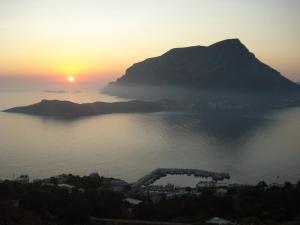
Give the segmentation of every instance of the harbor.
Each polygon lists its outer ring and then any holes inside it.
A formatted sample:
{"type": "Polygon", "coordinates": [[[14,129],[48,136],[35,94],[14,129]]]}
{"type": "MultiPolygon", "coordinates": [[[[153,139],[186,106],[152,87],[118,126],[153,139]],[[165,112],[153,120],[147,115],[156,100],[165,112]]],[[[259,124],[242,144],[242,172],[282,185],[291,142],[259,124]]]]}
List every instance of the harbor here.
{"type": "Polygon", "coordinates": [[[197,177],[207,178],[211,178],[214,182],[221,181],[225,179],[230,179],[230,175],[228,173],[222,172],[215,172],[203,170],[196,169],[192,169],[172,168],[158,168],[141,178],[135,183],[132,186],[133,189],[137,189],[149,186],[159,179],[168,175],[185,175],[197,177]]]}

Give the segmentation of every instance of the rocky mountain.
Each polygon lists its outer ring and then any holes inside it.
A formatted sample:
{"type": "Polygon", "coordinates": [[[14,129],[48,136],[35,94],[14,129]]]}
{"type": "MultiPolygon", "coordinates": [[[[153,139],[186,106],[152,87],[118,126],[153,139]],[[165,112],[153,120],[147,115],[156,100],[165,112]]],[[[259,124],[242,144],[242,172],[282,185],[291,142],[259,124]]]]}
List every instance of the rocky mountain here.
{"type": "Polygon", "coordinates": [[[127,69],[124,75],[104,88],[103,91],[107,93],[114,94],[114,89],[120,87],[161,87],[165,86],[172,87],[190,88],[200,90],[210,90],[259,91],[287,91],[300,90],[299,86],[294,83],[283,76],[276,70],[258,60],[238,39],[227,39],[208,46],[197,46],[172,49],[160,56],[147,59],[133,65],[127,69]]]}

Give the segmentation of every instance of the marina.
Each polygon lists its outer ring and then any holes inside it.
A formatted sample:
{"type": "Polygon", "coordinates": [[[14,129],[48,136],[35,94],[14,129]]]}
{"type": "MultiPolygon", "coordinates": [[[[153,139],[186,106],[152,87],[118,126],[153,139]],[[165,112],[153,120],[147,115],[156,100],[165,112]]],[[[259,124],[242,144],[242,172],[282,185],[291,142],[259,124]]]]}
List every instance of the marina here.
{"type": "Polygon", "coordinates": [[[225,179],[230,179],[230,175],[228,173],[220,172],[215,172],[203,170],[196,169],[192,169],[172,168],[158,168],[146,175],[140,179],[135,183],[131,187],[135,189],[146,186],[150,186],[152,184],[157,180],[168,175],[168,174],[173,175],[186,175],[190,176],[192,175],[196,177],[210,178],[214,181],[221,181],[225,179]]]}

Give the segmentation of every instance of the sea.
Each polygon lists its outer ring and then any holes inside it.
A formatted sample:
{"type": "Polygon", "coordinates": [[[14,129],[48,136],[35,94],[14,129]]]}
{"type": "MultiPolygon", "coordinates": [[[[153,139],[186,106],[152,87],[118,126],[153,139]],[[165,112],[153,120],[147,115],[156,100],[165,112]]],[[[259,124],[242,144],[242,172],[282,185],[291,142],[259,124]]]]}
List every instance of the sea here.
{"type": "MultiPolygon", "coordinates": [[[[230,183],[256,184],[260,181],[265,181],[269,183],[282,183],[286,181],[294,183],[300,180],[300,108],[287,108],[259,113],[201,112],[195,113],[175,112],[111,114],[67,119],[52,117],[45,117],[2,112],[4,109],[36,103],[44,99],[52,99],[67,100],[79,103],[100,101],[111,102],[129,100],[102,94],[97,90],[85,90],[80,92],[26,91],[0,91],[0,179],[13,179],[22,174],[28,174],[32,180],[67,173],[86,175],[96,171],[102,176],[119,178],[130,182],[134,182],[156,168],[190,168],[229,173],[231,177],[230,183]]],[[[187,185],[194,182],[185,177],[170,180],[180,185],[187,185]]]]}

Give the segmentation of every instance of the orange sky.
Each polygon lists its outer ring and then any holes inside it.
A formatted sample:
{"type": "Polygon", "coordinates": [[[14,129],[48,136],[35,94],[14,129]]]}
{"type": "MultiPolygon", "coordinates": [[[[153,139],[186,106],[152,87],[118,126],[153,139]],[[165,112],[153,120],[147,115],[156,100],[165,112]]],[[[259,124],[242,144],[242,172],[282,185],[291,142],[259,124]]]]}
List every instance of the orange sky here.
{"type": "Polygon", "coordinates": [[[2,0],[0,4],[0,79],[17,79],[24,80],[28,79],[53,80],[65,82],[67,76],[74,76],[78,82],[101,82],[115,79],[124,73],[125,69],[134,63],[149,57],[160,55],[171,48],[196,45],[208,45],[220,40],[228,38],[239,38],[260,59],[273,67],[292,80],[300,80],[300,40],[299,15],[300,1],[294,0],[270,0],[266,1],[254,0],[250,1],[236,0],[155,0],[151,1],[131,0],[113,0],[109,1],[95,0],[2,0]]]}

